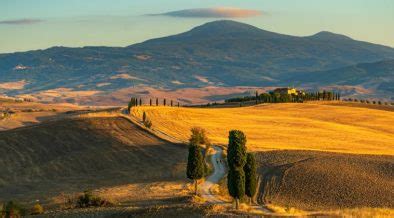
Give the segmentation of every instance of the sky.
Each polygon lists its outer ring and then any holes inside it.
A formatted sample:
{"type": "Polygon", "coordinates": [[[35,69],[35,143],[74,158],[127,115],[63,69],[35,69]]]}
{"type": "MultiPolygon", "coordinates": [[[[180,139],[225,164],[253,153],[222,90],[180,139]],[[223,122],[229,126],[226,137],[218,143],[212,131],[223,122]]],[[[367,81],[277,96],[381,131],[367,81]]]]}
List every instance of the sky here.
{"type": "Polygon", "coordinates": [[[0,0],[0,53],[44,49],[54,46],[78,47],[87,46],[126,46],[150,39],[184,32],[196,26],[215,20],[229,19],[247,23],[266,30],[290,35],[303,36],[312,35],[323,30],[343,34],[358,40],[367,41],[394,47],[394,0],[236,0],[109,0],[0,0]]]}

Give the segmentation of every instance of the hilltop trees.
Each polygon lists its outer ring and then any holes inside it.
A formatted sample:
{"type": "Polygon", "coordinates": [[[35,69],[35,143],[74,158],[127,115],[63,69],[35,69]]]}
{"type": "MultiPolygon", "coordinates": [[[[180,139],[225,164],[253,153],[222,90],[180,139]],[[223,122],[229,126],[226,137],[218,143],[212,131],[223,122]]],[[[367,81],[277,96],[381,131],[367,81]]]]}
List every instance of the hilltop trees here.
{"type": "Polygon", "coordinates": [[[249,197],[249,201],[250,205],[252,203],[252,199],[256,192],[257,185],[256,168],[256,163],[254,154],[250,153],[247,153],[246,163],[244,167],[245,175],[245,194],[249,197]]]}
{"type": "Polygon", "coordinates": [[[227,159],[228,164],[229,168],[227,187],[228,185],[229,194],[235,199],[236,205],[236,209],[240,208],[239,207],[239,200],[244,196],[245,192],[245,178],[244,167],[246,163],[246,137],[242,131],[236,130],[232,130],[229,134],[229,141],[227,159]]]}
{"type": "Polygon", "coordinates": [[[239,103],[255,101],[256,104],[261,103],[290,103],[288,102],[302,103],[306,101],[337,101],[341,100],[340,93],[336,93],[336,92],[324,90],[320,92],[304,92],[300,91],[296,93],[291,94],[283,93],[279,93],[274,91],[272,92],[259,94],[257,91],[254,96],[250,96],[238,97],[224,100],[227,103],[231,103],[235,102],[239,103]]]}
{"type": "Polygon", "coordinates": [[[138,102],[137,98],[132,97],[129,102],[128,105],[128,112],[130,113],[131,112],[131,108],[135,106],[138,106],[138,102]]]}

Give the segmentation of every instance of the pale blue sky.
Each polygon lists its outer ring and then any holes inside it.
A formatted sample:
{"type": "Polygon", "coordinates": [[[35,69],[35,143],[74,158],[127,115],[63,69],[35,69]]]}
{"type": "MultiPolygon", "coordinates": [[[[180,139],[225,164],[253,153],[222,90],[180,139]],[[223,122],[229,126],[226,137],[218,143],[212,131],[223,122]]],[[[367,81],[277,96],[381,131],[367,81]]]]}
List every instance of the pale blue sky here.
{"type": "Polygon", "coordinates": [[[230,18],[237,21],[245,22],[270,31],[300,36],[311,35],[322,30],[345,34],[355,39],[387,45],[394,47],[394,0],[252,0],[248,1],[244,0],[198,0],[88,0],[0,0],[0,53],[38,49],[42,49],[54,46],[64,46],[77,47],[91,45],[124,46],[152,38],[183,32],[193,27],[216,19],[210,18],[183,18],[179,17],[143,16],[147,14],[153,14],[179,10],[196,8],[231,7],[264,11],[262,16],[246,18],[230,18]]]}

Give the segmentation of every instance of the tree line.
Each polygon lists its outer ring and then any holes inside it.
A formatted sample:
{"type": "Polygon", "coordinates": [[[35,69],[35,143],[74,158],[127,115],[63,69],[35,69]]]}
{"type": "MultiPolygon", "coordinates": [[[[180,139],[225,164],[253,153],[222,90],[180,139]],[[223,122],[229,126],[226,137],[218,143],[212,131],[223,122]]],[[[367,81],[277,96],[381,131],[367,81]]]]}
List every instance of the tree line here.
{"type": "Polygon", "coordinates": [[[259,94],[256,90],[255,96],[249,96],[239,97],[227,99],[224,101],[227,103],[240,102],[244,102],[255,101],[256,104],[263,103],[287,103],[291,102],[300,103],[307,101],[337,101],[341,100],[341,96],[339,92],[328,91],[322,90],[324,91],[312,92],[306,92],[302,94],[284,94],[273,92],[263,93],[259,94]]]}
{"type": "Polygon", "coordinates": [[[171,106],[171,107],[175,106],[180,107],[180,103],[179,102],[175,102],[172,100],[166,101],[168,100],[164,98],[161,102],[159,102],[159,98],[152,99],[151,97],[149,100],[149,104],[145,104],[145,103],[142,98],[131,97],[130,101],[128,103],[128,110],[130,113],[131,108],[137,106],[147,105],[152,106],[161,106],[159,105],[167,106],[171,106]],[[156,100],[155,101],[155,102],[152,101],[156,100]]]}

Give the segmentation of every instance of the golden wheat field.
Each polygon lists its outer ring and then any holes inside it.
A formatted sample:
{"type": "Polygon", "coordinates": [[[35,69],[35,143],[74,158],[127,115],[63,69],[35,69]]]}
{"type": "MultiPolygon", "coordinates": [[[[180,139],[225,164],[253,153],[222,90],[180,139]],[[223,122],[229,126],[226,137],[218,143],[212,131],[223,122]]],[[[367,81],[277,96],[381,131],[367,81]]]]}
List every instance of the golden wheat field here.
{"type": "Polygon", "coordinates": [[[281,149],[314,150],[361,154],[383,154],[394,155],[394,113],[389,111],[317,103],[293,104],[274,104],[235,108],[219,108],[213,109],[205,108],[165,107],[161,106],[157,107],[142,106],[133,108],[132,115],[140,119],[144,111],[153,124],[152,128],[169,135],[187,141],[191,128],[196,126],[205,128],[213,144],[227,144],[229,130],[238,129],[244,131],[248,140],[247,145],[249,150],[258,151],[281,149]]]}

